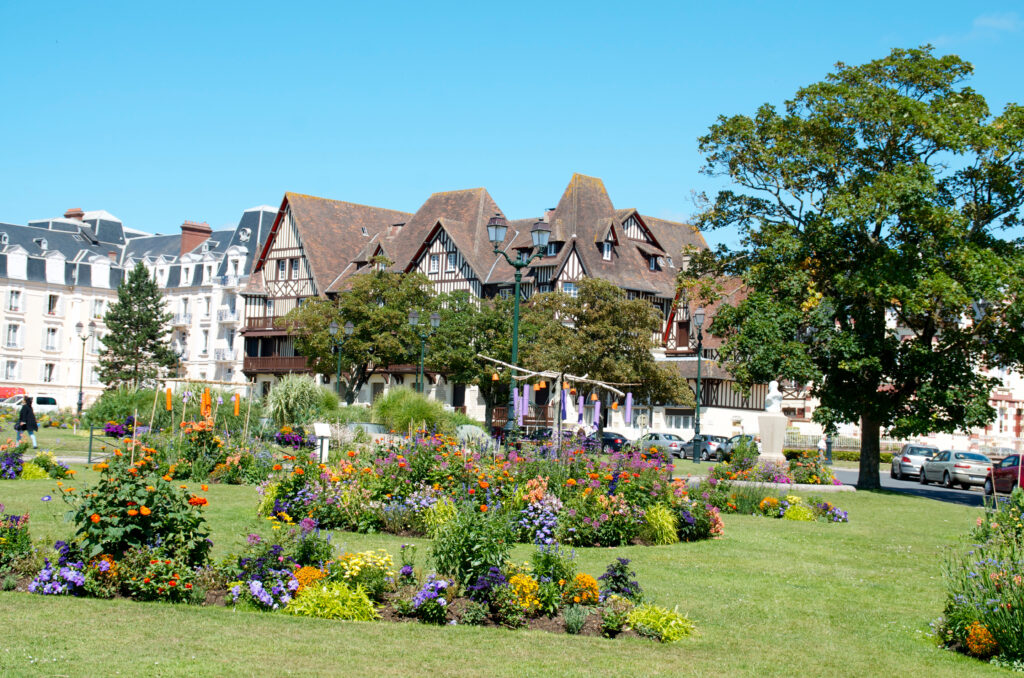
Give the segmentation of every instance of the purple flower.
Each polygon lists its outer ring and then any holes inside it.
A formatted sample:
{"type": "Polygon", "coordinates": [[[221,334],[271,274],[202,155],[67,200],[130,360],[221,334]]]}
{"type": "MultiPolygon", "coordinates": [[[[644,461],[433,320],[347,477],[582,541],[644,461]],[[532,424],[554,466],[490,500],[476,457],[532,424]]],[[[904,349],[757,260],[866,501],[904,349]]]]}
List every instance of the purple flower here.
{"type": "Polygon", "coordinates": [[[50,495],[46,495],[41,498],[41,501],[46,502],[47,502],[51,501],[52,497],[50,495]]]}

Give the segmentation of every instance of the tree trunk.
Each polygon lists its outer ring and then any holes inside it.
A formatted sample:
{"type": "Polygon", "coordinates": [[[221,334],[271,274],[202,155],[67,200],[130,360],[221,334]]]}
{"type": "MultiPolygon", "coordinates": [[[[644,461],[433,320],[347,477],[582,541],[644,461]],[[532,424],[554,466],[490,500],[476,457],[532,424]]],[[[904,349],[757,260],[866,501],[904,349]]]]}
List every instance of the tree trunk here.
{"type": "Polygon", "coordinates": [[[875,490],[881,488],[879,475],[880,455],[880,423],[869,415],[861,415],[861,440],[859,474],[856,487],[860,490],[875,490]]]}
{"type": "Polygon", "coordinates": [[[485,398],[485,429],[489,435],[492,427],[493,415],[493,410],[494,406],[492,402],[485,398]]]}

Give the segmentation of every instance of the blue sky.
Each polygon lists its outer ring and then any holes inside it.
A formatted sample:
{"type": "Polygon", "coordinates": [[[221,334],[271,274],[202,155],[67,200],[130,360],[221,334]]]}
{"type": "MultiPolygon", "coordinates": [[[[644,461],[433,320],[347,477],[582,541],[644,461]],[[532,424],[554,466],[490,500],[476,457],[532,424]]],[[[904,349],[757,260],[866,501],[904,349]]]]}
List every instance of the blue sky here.
{"type": "MultiPolygon", "coordinates": [[[[184,219],[208,221],[215,229],[233,226],[244,208],[279,203],[285,190],[411,211],[435,191],[485,186],[510,217],[533,217],[556,203],[573,171],[602,177],[615,204],[665,218],[684,219],[694,211],[692,192],[717,188],[701,174],[696,140],[720,114],[750,113],[763,102],[781,103],[801,86],[823,78],[837,60],[855,64],[883,56],[892,48],[934,43],[939,51],[957,53],[976,65],[972,84],[996,111],[1024,93],[1024,5],[1020,2],[863,2],[403,3],[189,3],[57,3],[0,1],[0,83],[5,96],[0,111],[0,221],[19,223],[60,214],[69,207],[109,210],[129,226],[153,232],[175,232],[184,219]]],[[[730,240],[729,234],[710,234],[709,241],[730,240]]]]}

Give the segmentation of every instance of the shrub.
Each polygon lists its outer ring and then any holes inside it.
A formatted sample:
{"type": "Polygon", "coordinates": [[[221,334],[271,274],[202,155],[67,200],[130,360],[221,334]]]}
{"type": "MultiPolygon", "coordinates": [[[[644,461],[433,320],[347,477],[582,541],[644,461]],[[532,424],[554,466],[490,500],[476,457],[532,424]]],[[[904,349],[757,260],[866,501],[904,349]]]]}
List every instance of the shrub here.
{"type": "Polygon", "coordinates": [[[5,444],[0,445],[0,479],[8,479],[12,480],[18,478],[22,470],[23,462],[22,458],[23,454],[28,448],[28,443],[15,444],[11,439],[8,439],[5,444]]]}
{"type": "Polygon", "coordinates": [[[157,550],[148,561],[144,561],[137,569],[133,567],[126,572],[127,578],[125,582],[126,589],[131,597],[140,600],[160,600],[170,602],[183,602],[194,600],[194,572],[184,561],[177,557],[167,557],[157,550]]]}
{"type": "Polygon", "coordinates": [[[509,628],[520,628],[526,625],[526,614],[511,586],[506,585],[495,589],[492,596],[491,609],[497,622],[509,628]]]}
{"type": "Polygon", "coordinates": [[[499,567],[491,566],[487,573],[478,577],[476,582],[466,587],[467,594],[470,599],[477,602],[489,602],[493,599],[495,591],[506,586],[509,583],[499,567]]]}
{"type": "Polygon", "coordinates": [[[623,629],[627,623],[629,614],[634,607],[633,602],[626,598],[616,595],[610,595],[605,600],[601,612],[601,631],[603,636],[610,638],[616,637],[623,629]]]}
{"type": "Polygon", "coordinates": [[[73,493],[74,488],[62,488],[62,497],[71,507],[70,517],[76,523],[86,556],[90,558],[106,553],[118,558],[134,547],[159,548],[175,557],[180,557],[190,566],[200,565],[206,560],[211,544],[201,510],[208,502],[204,497],[189,494],[183,487],[175,484],[169,475],[159,476],[156,462],[148,455],[133,462],[118,449],[110,460],[96,465],[102,476],[97,483],[80,494],[73,493]]]}
{"type": "Polygon", "coordinates": [[[730,463],[734,468],[741,471],[753,468],[757,464],[760,454],[755,443],[744,439],[734,449],[731,456],[730,463]]]}
{"type": "Polygon", "coordinates": [[[712,516],[711,509],[702,501],[682,502],[676,509],[678,536],[680,541],[694,541],[709,538],[712,533],[712,516]]]}
{"type": "Polygon", "coordinates": [[[329,566],[329,578],[333,581],[342,581],[351,586],[361,586],[372,599],[379,601],[383,599],[385,593],[392,585],[397,575],[394,568],[394,563],[390,555],[383,548],[379,550],[356,553],[347,553],[329,566]]]}
{"type": "MultiPolygon", "coordinates": [[[[325,389],[316,384],[311,376],[300,374],[290,374],[283,377],[271,387],[266,399],[266,414],[279,426],[290,424],[305,424],[317,418],[323,411],[325,400],[325,389]]],[[[336,408],[337,402],[335,398],[334,403],[336,408]]]]}
{"type": "Polygon", "coordinates": [[[634,602],[640,601],[644,595],[636,577],[636,573],[629,568],[630,559],[620,557],[608,565],[605,572],[598,578],[601,582],[601,596],[603,600],[613,596],[618,596],[634,602]]]}
{"type": "Polygon", "coordinates": [[[803,521],[815,521],[816,517],[813,509],[808,506],[801,503],[791,503],[782,517],[786,520],[803,521]]]}
{"type": "Polygon", "coordinates": [[[576,572],[575,555],[573,551],[564,548],[557,544],[539,546],[532,556],[531,561],[533,572],[540,582],[567,582],[573,579],[576,572]]]}
{"type": "Polygon", "coordinates": [[[500,567],[506,560],[511,547],[509,526],[503,517],[476,510],[470,506],[463,509],[440,529],[432,544],[432,558],[438,572],[453,576],[458,584],[466,585],[475,581],[492,567],[500,567]]]}
{"type": "Polygon", "coordinates": [[[798,458],[790,462],[790,473],[794,483],[819,484],[833,484],[835,478],[831,469],[825,462],[825,458],[816,451],[809,451],[798,458]]]}
{"type": "Polygon", "coordinates": [[[570,634],[578,634],[583,628],[589,615],[589,609],[580,605],[572,605],[565,609],[564,614],[564,620],[566,632],[570,634]]]}
{"type": "Polygon", "coordinates": [[[369,597],[360,585],[356,585],[354,589],[341,582],[318,582],[304,589],[286,605],[285,612],[290,615],[352,621],[376,621],[379,616],[369,597]]]}
{"type": "Polygon", "coordinates": [[[49,476],[45,469],[44,469],[32,462],[23,464],[20,476],[21,479],[30,480],[37,480],[50,478],[49,476]]]}
{"type": "Polygon", "coordinates": [[[597,581],[590,575],[583,573],[579,573],[571,580],[566,583],[563,592],[563,598],[566,602],[578,605],[593,605],[598,603],[600,598],[600,592],[597,581]]]}
{"type": "Polygon", "coordinates": [[[489,613],[489,605],[479,602],[469,602],[465,608],[460,622],[467,625],[483,625],[487,620],[489,613]]]}
{"type": "Polygon", "coordinates": [[[0,503],[0,574],[5,573],[13,562],[29,554],[31,550],[31,539],[29,531],[29,514],[19,515],[3,515],[4,505],[0,503]]]}
{"type": "Polygon", "coordinates": [[[319,568],[310,565],[298,567],[293,575],[298,583],[296,594],[300,592],[326,577],[326,572],[319,568]]]}
{"type": "Polygon", "coordinates": [[[381,424],[393,431],[400,432],[408,431],[411,426],[422,426],[429,431],[454,432],[454,426],[446,414],[440,402],[431,399],[407,387],[400,387],[391,389],[377,398],[370,409],[373,422],[381,424]]]}
{"type": "Polygon", "coordinates": [[[676,515],[666,505],[658,503],[647,509],[644,517],[645,521],[640,531],[640,537],[648,543],[656,545],[664,545],[676,543],[678,539],[678,527],[676,515]]]}
{"type": "Polygon", "coordinates": [[[436,538],[442,529],[455,518],[457,514],[457,510],[453,502],[446,497],[442,497],[431,506],[421,513],[421,521],[427,535],[431,538],[436,538]]]}
{"type": "Polygon", "coordinates": [[[423,586],[413,597],[412,602],[413,614],[421,621],[425,623],[442,624],[447,620],[448,606],[448,590],[452,583],[446,580],[435,578],[432,574],[423,586]]]}
{"type": "Polygon", "coordinates": [[[539,590],[539,584],[534,578],[526,574],[516,574],[509,578],[508,587],[511,591],[516,603],[523,611],[527,615],[532,615],[539,611],[540,607],[540,602],[537,594],[539,590]]]}
{"type": "MultiPolygon", "coordinates": [[[[172,394],[172,411],[165,410],[165,392],[151,389],[139,389],[122,387],[105,391],[90,407],[83,416],[83,422],[87,425],[102,428],[109,422],[124,422],[137,416],[154,430],[176,428],[182,419],[183,409],[188,416],[199,417],[199,394],[184,389],[172,394]],[[148,421],[152,412],[152,421],[148,421]]],[[[211,389],[211,401],[216,404],[211,414],[217,431],[241,432],[244,428],[247,411],[250,419],[250,428],[263,416],[262,405],[257,397],[240,403],[240,415],[235,417],[231,399],[235,392],[211,389]]]]}
{"type": "Polygon", "coordinates": [[[46,451],[38,454],[31,462],[41,468],[47,473],[50,478],[61,479],[70,478],[73,474],[65,464],[56,460],[52,452],[46,451]]]}
{"type": "Polygon", "coordinates": [[[694,630],[694,625],[690,620],[677,611],[650,604],[643,604],[630,611],[627,617],[628,623],[638,634],[665,642],[674,642],[692,634],[694,630]]]}

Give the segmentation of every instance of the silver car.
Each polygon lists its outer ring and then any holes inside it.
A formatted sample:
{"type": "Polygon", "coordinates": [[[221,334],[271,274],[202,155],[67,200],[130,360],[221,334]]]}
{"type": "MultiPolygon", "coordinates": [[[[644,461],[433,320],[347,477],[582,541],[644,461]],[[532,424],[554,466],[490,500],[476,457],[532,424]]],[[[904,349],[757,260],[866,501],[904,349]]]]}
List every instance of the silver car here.
{"type": "Polygon", "coordinates": [[[964,489],[969,489],[973,486],[983,486],[992,472],[992,462],[984,455],[979,453],[955,450],[944,450],[921,466],[920,483],[941,482],[945,488],[953,488],[954,484],[959,484],[964,489]]]}
{"type": "Polygon", "coordinates": [[[651,448],[656,448],[663,454],[679,457],[681,456],[681,449],[683,442],[682,438],[675,434],[667,433],[649,432],[634,442],[633,447],[644,452],[651,448]]]}
{"type": "Polygon", "coordinates": [[[905,444],[899,453],[893,456],[890,472],[891,478],[903,480],[910,476],[919,476],[922,464],[939,452],[938,447],[914,444],[905,444]]]}

